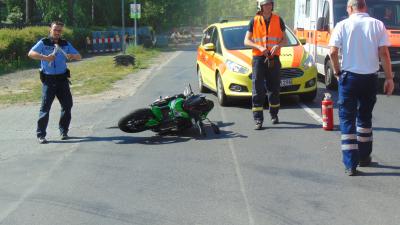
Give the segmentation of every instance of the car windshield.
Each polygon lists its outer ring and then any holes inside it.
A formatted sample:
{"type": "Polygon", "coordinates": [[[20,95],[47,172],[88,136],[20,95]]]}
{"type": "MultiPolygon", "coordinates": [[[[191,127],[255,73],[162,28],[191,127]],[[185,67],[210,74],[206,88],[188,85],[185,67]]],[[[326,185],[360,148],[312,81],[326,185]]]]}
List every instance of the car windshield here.
{"type": "MultiPolygon", "coordinates": [[[[380,0],[371,0],[367,2],[368,12],[370,16],[382,21],[388,29],[400,29],[400,1],[380,0]]],[[[347,0],[341,0],[336,2],[334,6],[335,23],[336,23],[348,17],[346,10],[346,6],[347,0]]]]}
{"type": "MultiPolygon", "coordinates": [[[[249,26],[246,25],[244,26],[240,26],[224,28],[222,30],[222,36],[225,47],[229,50],[239,50],[250,49],[252,48],[244,45],[244,39],[249,26]]],[[[291,31],[287,28],[286,31],[286,35],[288,39],[288,45],[286,46],[291,46],[298,45],[298,41],[297,40],[291,31]]]]}

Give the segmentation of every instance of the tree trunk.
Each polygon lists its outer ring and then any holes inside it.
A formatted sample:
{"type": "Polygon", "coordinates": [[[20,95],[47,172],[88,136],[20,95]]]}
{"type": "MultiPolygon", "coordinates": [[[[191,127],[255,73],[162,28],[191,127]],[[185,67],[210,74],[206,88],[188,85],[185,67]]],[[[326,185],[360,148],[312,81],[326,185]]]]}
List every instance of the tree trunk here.
{"type": "Polygon", "coordinates": [[[26,5],[25,16],[25,22],[26,24],[30,24],[31,22],[32,12],[33,4],[33,0],[25,0],[26,5]]]}
{"type": "Polygon", "coordinates": [[[73,12],[74,4],[74,0],[68,0],[68,18],[70,25],[74,25],[74,16],[73,12]]]}

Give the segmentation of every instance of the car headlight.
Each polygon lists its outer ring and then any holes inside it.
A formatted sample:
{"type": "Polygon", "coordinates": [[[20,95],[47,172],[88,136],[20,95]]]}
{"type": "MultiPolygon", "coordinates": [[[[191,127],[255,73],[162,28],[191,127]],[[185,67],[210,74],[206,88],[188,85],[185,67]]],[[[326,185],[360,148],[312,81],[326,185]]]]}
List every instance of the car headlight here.
{"type": "Polygon", "coordinates": [[[240,65],[230,60],[226,60],[226,65],[227,67],[230,71],[238,73],[246,74],[250,71],[245,67],[240,65]]]}
{"type": "Polygon", "coordinates": [[[311,67],[313,67],[315,65],[312,55],[308,55],[306,59],[303,64],[304,69],[307,70],[311,67]]]}

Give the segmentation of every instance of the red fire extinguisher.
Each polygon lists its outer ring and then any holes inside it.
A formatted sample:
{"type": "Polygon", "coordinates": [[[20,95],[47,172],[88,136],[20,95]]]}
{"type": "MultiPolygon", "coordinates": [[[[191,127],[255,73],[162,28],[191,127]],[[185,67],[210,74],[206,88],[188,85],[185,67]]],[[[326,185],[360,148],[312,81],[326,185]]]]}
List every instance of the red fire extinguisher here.
{"type": "Polygon", "coordinates": [[[333,102],[329,93],[325,93],[325,96],[322,102],[322,122],[323,122],[322,126],[324,130],[333,130],[334,121],[333,116],[333,102]]]}

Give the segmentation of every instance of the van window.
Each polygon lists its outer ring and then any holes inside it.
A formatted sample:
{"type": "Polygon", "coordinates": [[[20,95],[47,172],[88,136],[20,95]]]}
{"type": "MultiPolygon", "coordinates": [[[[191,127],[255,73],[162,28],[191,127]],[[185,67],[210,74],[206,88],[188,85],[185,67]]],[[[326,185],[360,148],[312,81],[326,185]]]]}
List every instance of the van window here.
{"type": "Polygon", "coordinates": [[[329,25],[330,21],[329,3],[327,0],[324,5],[323,12],[322,18],[323,16],[325,19],[325,25],[329,25]]]}
{"type": "Polygon", "coordinates": [[[306,2],[305,13],[306,17],[310,17],[311,6],[310,1],[312,0],[306,0],[306,2]]]}
{"type": "MultiPolygon", "coordinates": [[[[384,0],[368,0],[367,3],[368,11],[369,15],[377,19],[383,21],[387,29],[400,29],[400,1],[384,0]]],[[[348,18],[348,13],[347,15],[346,8],[347,0],[336,0],[333,7],[334,13],[334,21],[335,25],[342,20],[348,18]]]]}
{"type": "Polygon", "coordinates": [[[347,18],[348,18],[347,7],[347,0],[338,0],[340,1],[335,1],[333,5],[334,24],[336,25],[339,22],[347,18]]]}
{"type": "Polygon", "coordinates": [[[387,29],[400,29],[400,1],[378,0],[367,1],[368,11],[368,13],[373,17],[377,19],[382,21],[385,25],[387,29]]]}

